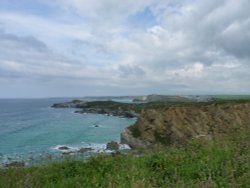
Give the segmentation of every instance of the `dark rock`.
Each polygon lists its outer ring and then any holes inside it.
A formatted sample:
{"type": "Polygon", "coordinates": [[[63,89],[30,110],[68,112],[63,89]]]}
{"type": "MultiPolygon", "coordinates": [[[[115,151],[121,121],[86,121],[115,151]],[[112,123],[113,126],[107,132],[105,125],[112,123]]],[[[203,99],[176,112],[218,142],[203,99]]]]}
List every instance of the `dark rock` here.
{"type": "Polygon", "coordinates": [[[23,161],[16,161],[12,162],[8,164],[5,165],[5,167],[11,167],[15,168],[15,167],[19,168],[20,167],[24,167],[25,166],[25,162],[23,161]]]}
{"type": "Polygon", "coordinates": [[[52,108],[83,108],[87,106],[86,102],[78,100],[74,100],[70,102],[58,103],[52,105],[52,108]]]}
{"type": "Polygon", "coordinates": [[[78,108],[80,109],[74,112],[77,113],[91,113],[102,114],[110,116],[110,115],[115,116],[123,117],[128,118],[133,118],[138,116],[139,115],[135,113],[135,109],[136,105],[134,104],[121,103],[112,101],[98,101],[86,102],[78,100],[74,100],[70,102],[68,102],[55,104],[51,107],[56,108],[78,108]]]}
{"type": "Polygon", "coordinates": [[[85,113],[81,110],[77,110],[75,111],[73,112],[75,113],[85,113]]]}
{"type": "Polygon", "coordinates": [[[136,117],[135,113],[131,112],[125,111],[123,115],[124,115],[124,117],[128,118],[132,118],[136,117]]]}
{"type": "Polygon", "coordinates": [[[76,99],[71,102],[77,104],[82,102],[83,101],[79,100],[76,99]]]}
{"type": "Polygon", "coordinates": [[[142,149],[146,149],[150,147],[150,143],[147,142],[143,140],[139,140],[141,139],[135,137],[129,128],[126,128],[121,134],[121,142],[122,144],[126,144],[129,145],[130,148],[134,149],[138,149],[138,148],[142,149]]]}
{"type": "Polygon", "coordinates": [[[107,144],[106,149],[109,150],[115,150],[115,151],[119,150],[119,144],[117,142],[113,141],[112,141],[108,143],[107,144]]]}
{"type": "Polygon", "coordinates": [[[88,152],[94,150],[91,148],[81,148],[77,151],[80,153],[83,153],[88,152]]]}
{"type": "Polygon", "coordinates": [[[52,108],[74,108],[75,106],[76,105],[71,103],[65,102],[67,103],[60,103],[54,104],[53,103],[52,108]]]}
{"type": "Polygon", "coordinates": [[[73,151],[69,151],[61,153],[64,155],[68,155],[75,154],[75,152],[73,151]]]}
{"type": "Polygon", "coordinates": [[[62,146],[57,149],[61,150],[69,150],[70,148],[66,146],[62,146]]]}

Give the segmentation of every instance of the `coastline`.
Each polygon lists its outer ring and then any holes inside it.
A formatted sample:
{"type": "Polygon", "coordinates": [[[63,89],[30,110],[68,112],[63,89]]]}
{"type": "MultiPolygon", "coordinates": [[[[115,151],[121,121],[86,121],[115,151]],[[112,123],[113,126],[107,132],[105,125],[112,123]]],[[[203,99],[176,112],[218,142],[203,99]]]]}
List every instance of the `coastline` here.
{"type": "MultiPolygon", "coordinates": [[[[103,118],[114,117],[121,119],[125,118],[132,119],[136,120],[134,125],[129,124],[119,133],[120,135],[119,140],[113,140],[120,144],[126,144],[133,149],[139,148],[150,149],[153,145],[158,146],[162,145],[164,137],[160,131],[162,129],[158,127],[169,121],[169,120],[159,123],[159,125],[155,125],[158,129],[158,133],[152,133],[149,137],[149,133],[145,133],[146,137],[139,138],[130,131],[134,130],[130,127],[135,127],[139,125],[141,134],[144,134],[142,130],[144,129],[148,131],[150,130],[154,130],[154,127],[150,128],[150,126],[143,128],[144,126],[138,124],[147,125],[147,121],[151,122],[150,124],[154,125],[153,121],[158,122],[157,117],[151,116],[150,114],[148,118],[143,115],[138,119],[139,113],[142,109],[143,113],[142,114],[146,114],[151,113],[160,115],[163,109],[173,109],[173,111],[177,111],[179,115],[184,112],[178,112],[179,109],[185,108],[190,109],[194,107],[194,109],[205,108],[202,106],[214,106],[226,104],[238,104],[244,103],[250,100],[237,100],[232,101],[227,99],[226,101],[222,100],[223,101],[195,102],[172,102],[174,103],[169,102],[133,103],[123,103],[112,101],[90,101],[92,102],[76,100],[69,102],[54,103],[49,110],[55,111],[62,110],[66,108],[69,109],[76,109],[75,113],[83,114],[79,118],[92,114],[93,115],[98,114],[102,116],[103,118]],[[131,114],[136,114],[136,116],[124,115],[128,112],[131,114]]],[[[55,158],[57,159],[61,157],[68,156],[86,155],[100,153],[107,153],[107,154],[119,152],[123,152],[124,147],[126,151],[129,147],[120,145],[121,148],[111,151],[107,149],[107,144],[114,139],[112,139],[103,143],[96,147],[90,145],[98,145],[93,142],[89,142],[83,143],[77,146],[69,144],[61,144],[51,147],[52,155],[50,152],[44,153],[44,156],[51,156],[48,158],[55,158]],[[64,149],[59,149],[60,147],[64,147],[64,149]]],[[[101,132],[104,126],[96,121],[91,124],[89,128],[96,130],[100,129],[101,132]]],[[[194,137],[200,138],[200,135],[207,135],[204,133],[196,135],[192,136],[188,136],[188,140],[194,137]]],[[[16,162],[13,160],[7,160],[10,162],[16,162]]],[[[171,113],[168,117],[172,117],[171,113]]],[[[174,140],[179,137],[177,135],[174,140]]],[[[200,114],[206,113],[205,111],[200,114]]],[[[193,116],[191,114],[187,116],[193,116]]],[[[207,139],[207,136],[203,137],[207,139]]],[[[166,140],[170,140],[167,137],[166,140]]],[[[170,133],[173,134],[173,131],[170,133]]]]}
{"type": "MultiPolygon", "coordinates": [[[[27,99],[23,100],[20,99],[13,102],[10,100],[1,100],[6,105],[6,109],[10,109],[1,115],[5,117],[0,117],[2,121],[2,125],[9,123],[13,128],[17,128],[17,130],[4,135],[4,128],[1,134],[5,136],[0,138],[1,147],[0,145],[0,160],[1,166],[15,162],[25,162],[26,165],[36,165],[40,163],[44,165],[44,161],[55,161],[59,159],[76,155],[82,156],[82,158],[87,158],[84,156],[92,156],[98,153],[112,153],[106,150],[106,146],[111,140],[119,142],[121,131],[126,127],[134,123],[136,119],[130,118],[125,118],[117,116],[108,116],[104,114],[100,114],[90,113],[78,115],[71,112],[75,109],[59,109],[51,108],[52,104],[65,101],[62,99],[58,99],[54,100],[50,99],[37,99],[36,101],[27,99]],[[58,151],[56,146],[66,146],[70,148],[75,148],[73,153],[71,149],[67,151],[58,151]],[[12,140],[20,137],[24,140],[23,144],[19,142],[14,143],[12,140]],[[89,147],[93,148],[89,151],[87,151],[89,147]],[[25,120],[20,121],[20,117],[25,120]],[[32,142],[28,141],[32,139],[34,140],[32,142]],[[24,129],[20,129],[21,125],[24,129]],[[9,106],[9,103],[14,106],[9,106]],[[24,110],[22,106],[26,107],[24,110]],[[37,133],[39,137],[35,136],[37,133]],[[26,132],[29,134],[26,136],[26,132]]],[[[127,148],[122,145],[120,150],[127,150],[127,148]]],[[[0,129],[1,127],[1,120],[0,122],[0,129]]]]}

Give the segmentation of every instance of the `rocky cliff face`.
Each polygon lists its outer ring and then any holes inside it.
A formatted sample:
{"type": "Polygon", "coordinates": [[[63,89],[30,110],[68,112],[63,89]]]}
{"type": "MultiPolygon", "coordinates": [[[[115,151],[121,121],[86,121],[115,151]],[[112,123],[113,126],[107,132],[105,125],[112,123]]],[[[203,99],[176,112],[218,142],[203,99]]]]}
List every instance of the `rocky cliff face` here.
{"type": "Polygon", "coordinates": [[[173,144],[184,144],[192,138],[197,138],[212,139],[218,136],[224,135],[241,127],[246,126],[250,127],[250,102],[240,103],[231,103],[219,104],[212,103],[210,104],[197,104],[171,107],[163,109],[148,109],[142,111],[137,122],[123,131],[121,135],[121,142],[127,144],[132,148],[146,148],[158,146],[165,146],[173,144]]]}

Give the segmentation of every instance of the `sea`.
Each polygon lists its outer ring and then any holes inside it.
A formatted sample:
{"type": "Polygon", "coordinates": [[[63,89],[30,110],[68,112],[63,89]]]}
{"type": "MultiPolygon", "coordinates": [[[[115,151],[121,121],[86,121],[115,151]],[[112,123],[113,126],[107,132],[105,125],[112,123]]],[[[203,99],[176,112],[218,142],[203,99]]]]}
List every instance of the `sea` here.
{"type": "MultiPolygon", "coordinates": [[[[132,119],[96,114],[82,114],[74,113],[75,109],[59,109],[51,108],[52,104],[57,103],[70,101],[73,99],[53,98],[47,99],[0,99],[0,165],[5,165],[15,161],[24,161],[28,165],[38,164],[45,161],[50,160],[50,161],[62,159],[66,154],[75,155],[80,148],[90,148],[90,152],[85,152],[89,154],[83,154],[83,158],[94,153],[102,153],[109,152],[106,148],[106,144],[111,141],[120,142],[120,134],[124,128],[135,123],[136,119],[132,119]],[[58,149],[63,146],[70,148],[66,151],[58,149]]],[[[130,149],[125,145],[121,145],[121,148],[130,149]]]]}

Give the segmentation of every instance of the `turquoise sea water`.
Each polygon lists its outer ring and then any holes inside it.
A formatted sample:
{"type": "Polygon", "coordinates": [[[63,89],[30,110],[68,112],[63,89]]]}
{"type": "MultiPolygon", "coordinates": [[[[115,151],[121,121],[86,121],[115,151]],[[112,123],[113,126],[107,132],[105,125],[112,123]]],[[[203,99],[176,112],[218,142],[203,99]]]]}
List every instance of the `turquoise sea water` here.
{"type": "Polygon", "coordinates": [[[60,146],[65,145],[73,149],[84,147],[92,147],[96,151],[100,151],[104,149],[106,143],[112,140],[116,141],[120,141],[120,134],[124,128],[134,123],[137,120],[94,114],[79,114],[73,113],[75,109],[57,109],[49,108],[52,104],[69,100],[63,99],[0,99],[0,163],[6,163],[10,161],[23,160],[58,152],[57,149],[60,146]],[[95,127],[95,123],[99,125],[99,127],[95,127]]]}

